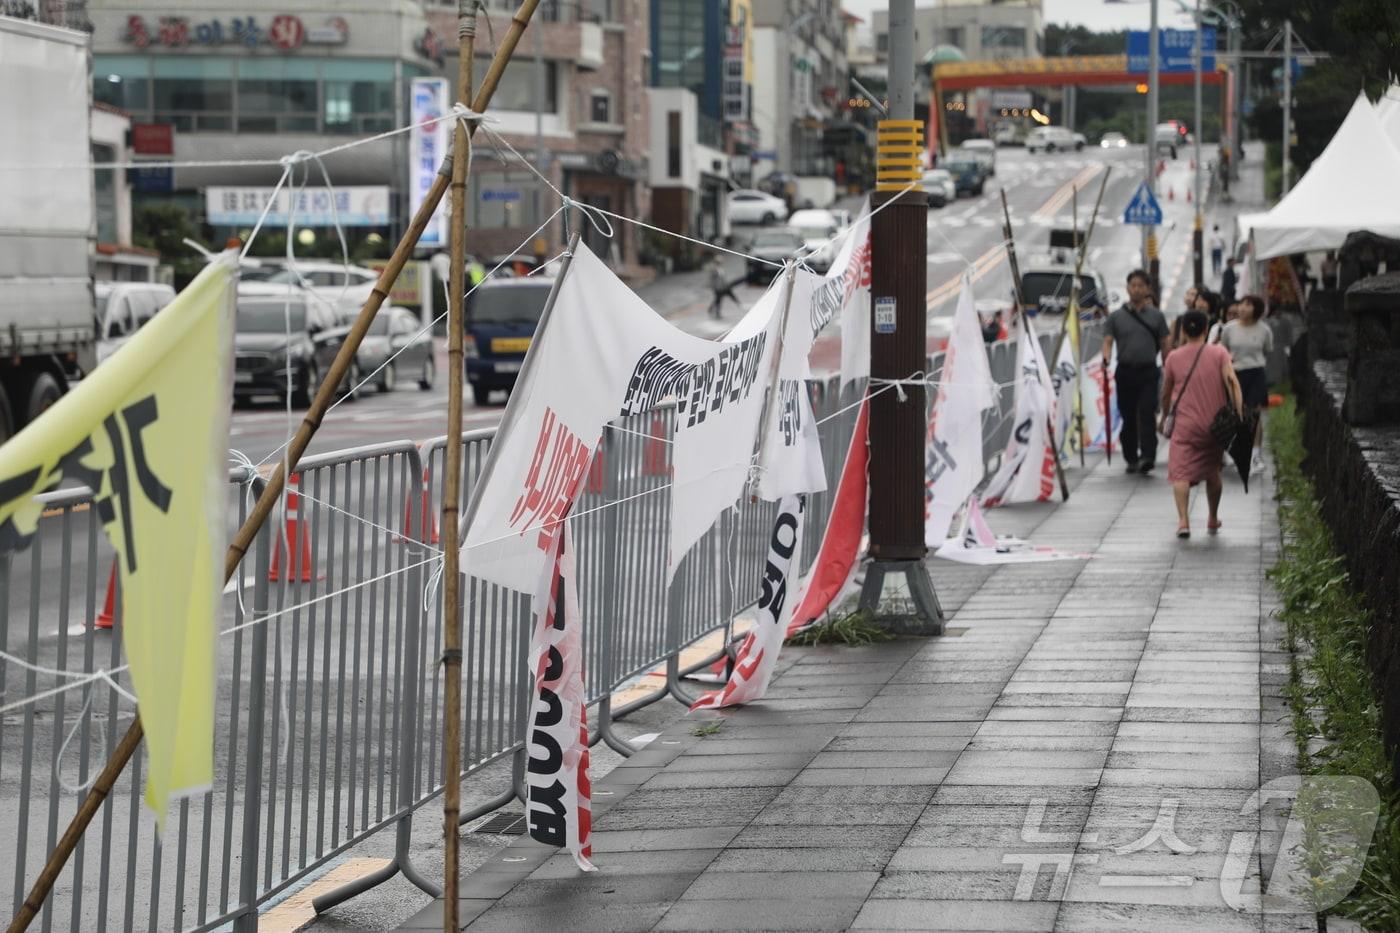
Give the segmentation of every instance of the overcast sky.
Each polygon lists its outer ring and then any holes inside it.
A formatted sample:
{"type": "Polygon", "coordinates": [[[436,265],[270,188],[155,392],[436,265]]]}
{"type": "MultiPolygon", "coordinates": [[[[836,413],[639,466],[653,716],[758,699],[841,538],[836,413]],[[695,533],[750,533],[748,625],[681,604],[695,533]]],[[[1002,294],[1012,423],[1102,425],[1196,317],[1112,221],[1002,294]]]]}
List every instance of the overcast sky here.
{"type": "MultiPolygon", "coordinates": [[[[1101,0],[1044,0],[1044,22],[1081,24],[1096,31],[1106,31],[1118,29],[1147,29],[1149,24],[1149,7],[1146,2],[1106,3],[1101,0]]],[[[1180,12],[1175,0],[1161,0],[1159,8],[1160,25],[1164,27],[1190,28],[1190,17],[1180,12]]],[[[868,27],[874,10],[888,8],[888,0],[842,0],[843,7],[866,21],[868,27]]],[[[934,5],[916,0],[918,6],[934,5]]]]}

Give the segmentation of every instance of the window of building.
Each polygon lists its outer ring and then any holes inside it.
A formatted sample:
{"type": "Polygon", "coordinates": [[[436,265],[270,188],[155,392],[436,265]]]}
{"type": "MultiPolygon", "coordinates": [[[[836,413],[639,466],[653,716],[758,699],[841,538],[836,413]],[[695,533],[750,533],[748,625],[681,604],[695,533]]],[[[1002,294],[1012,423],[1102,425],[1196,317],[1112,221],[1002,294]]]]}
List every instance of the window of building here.
{"type": "Polygon", "coordinates": [[[495,172],[473,172],[470,177],[468,192],[469,203],[468,224],[474,229],[526,227],[531,229],[539,225],[541,215],[543,192],[534,175],[527,170],[510,170],[495,172]]]}
{"type": "Polygon", "coordinates": [[[1010,50],[1024,50],[1026,46],[1026,31],[1023,27],[983,26],[981,34],[981,43],[984,48],[1010,50]]]}
{"type": "MultiPolygon", "coordinates": [[[[390,130],[394,121],[394,63],[386,61],[343,61],[327,61],[322,64],[324,130],[331,133],[362,134],[390,130]]],[[[412,79],[406,73],[405,85],[412,79]]]]}
{"type": "Polygon", "coordinates": [[[238,130],[248,132],[315,132],[317,128],[318,94],[318,62],[309,60],[258,58],[238,61],[238,130]]]}
{"type": "MultiPolygon", "coordinates": [[[[92,173],[95,197],[96,233],[98,242],[107,243],[118,243],[116,170],[100,170],[92,173]]],[[[90,148],[91,160],[95,163],[109,163],[117,161],[117,152],[115,146],[93,143],[90,148]]]]}
{"type": "Polygon", "coordinates": [[[681,174],[682,161],[681,146],[681,112],[668,110],[667,119],[666,141],[667,151],[667,176],[671,178],[679,178],[681,174]]]}
{"type": "Polygon", "coordinates": [[[707,4],[702,0],[657,0],[658,25],[654,33],[657,37],[656,46],[656,86],[688,88],[703,98],[705,89],[706,41],[707,4]]]}
{"type": "Polygon", "coordinates": [[[233,127],[233,64],[232,59],[181,57],[177,58],[156,58],[152,60],[152,95],[153,113],[155,121],[172,123],[178,132],[205,131],[231,131],[233,127]]]}
{"type": "Polygon", "coordinates": [[[963,27],[952,27],[943,29],[944,43],[960,49],[964,47],[965,36],[963,27]]]}
{"type": "Polygon", "coordinates": [[[888,33],[881,33],[876,36],[876,48],[879,53],[887,53],[889,48],[889,38],[888,33]]]}
{"type": "MultiPolygon", "coordinates": [[[[532,57],[520,58],[512,58],[506,68],[491,103],[492,109],[519,111],[534,113],[537,108],[535,63],[532,57]]],[[[555,62],[546,60],[543,64],[544,80],[542,99],[542,108],[545,113],[558,113],[557,82],[557,67],[555,62]]],[[[474,87],[480,87],[491,61],[490,57],[478,56],[476,60],[474,87]]]]}
{"type": "Polygon", "coordinates": [[[150,59],[144,56],[94,56],[93,73],[93,100],[130,111],[136,119],[150,119],[150,59]]]}
{"type": "Polygon", "coordinates": [[[611,93],[605,89],[595,89],[590,96],[589,120],[594,123],[607,124],[612,122],[611,103],[611,93]]]}

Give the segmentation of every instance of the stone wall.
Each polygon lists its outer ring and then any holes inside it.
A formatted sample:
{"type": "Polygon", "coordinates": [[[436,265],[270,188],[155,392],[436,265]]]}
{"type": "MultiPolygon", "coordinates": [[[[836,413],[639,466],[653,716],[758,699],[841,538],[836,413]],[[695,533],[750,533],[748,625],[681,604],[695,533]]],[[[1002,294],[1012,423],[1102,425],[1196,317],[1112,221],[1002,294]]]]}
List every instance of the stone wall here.
{"type": "MultiPolygon", "coordinates": [[[[1357,426],[1347,424],[1342,415],[1347,386],[1347,361],[1321,359],[1314,361],[1301,385],[1294,385],[1305,415],[1304,436],[1307,453],[1305,467],[1315,484],[1324,517],[1344,558],[1354,584],[1361,590],[1374,614],[1375,623],[1370,633],[1366,654],[1381,696],[1384,737],[1392,753],[1392,766],[1400,776],[1400,667],[1400,424],[1357,426]]],[[[1295,366],[1295,377],[1305,367],[1295,366]]]]}

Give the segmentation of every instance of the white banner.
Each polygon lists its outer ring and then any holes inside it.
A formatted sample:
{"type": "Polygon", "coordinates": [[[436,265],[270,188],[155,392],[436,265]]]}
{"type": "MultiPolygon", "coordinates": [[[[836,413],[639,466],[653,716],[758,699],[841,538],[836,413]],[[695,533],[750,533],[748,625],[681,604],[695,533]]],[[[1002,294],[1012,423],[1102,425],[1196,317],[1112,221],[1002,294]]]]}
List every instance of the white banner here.
{"type": "Polygon", "coordinates": [[[1033,501],[1048,501],[1055,488],[1055,454],[1050,445],[1047,427],[1049,419],[1054,417],[1055,399],[1054,390],[1039,343],[1029,318],[1023,317],[1023,329],[1018,339],[1018,357],[1014,425],[1000,468],[984,491],[981,503],[986,506],[1033,501]]]}
{"type": "Polygon", "coordinates": [[[765,693],[786,635],[796,596],[793,574],[800,565],[800,547],[806,500],[801,496],[788,496],[781,501],[770,539],[770,545],[762,580],[757,622],[740,646],[733,671],[727,684],[720,690],[703,694],[692,706],[691,710],[721,708],[761,699],[765,693]]]}
{"type": "Polygon", "coordinates": [[[1111,385],[1115,377],[1115,368],[1113,362],[1116,357],[1116,346],[1112,350],[1113,355],[1106,374],[1101,356],[1096,355],[1085,365],[1083,380],[1083,404],[1084,432],[1089,440],[1087,450],[1105,449],[1110,439],[1116,440],[1121,423],[1121,418],[1116,407],[1110,403],[1112,390],[1111,385]]]}
{"type": "MultiPolygon", "coordinates": [[[[410,102],[410,118],[408,191],[410,216],[415,215],[435,181],[448,147],[453,121],[447,120],[431,123],[451,111],[448,80],[444,78],[418,77],[412,79],[410,102]]],[[[447,211],[448,198],[443,198],[419,239],[419,246],[425,248],[446,248],[448,244],[447,211]]]]}
{"type": "Polygon", "coordinates": [[[273,205],[264,222],[271,228],[284,228],[288,221],[289,205],[298,227],[333,227],[338,221],[341,226],[385,226],[390,223],[389,186],[373,186],[350,186],[334,188],[312,187],[290,191],[285,187],[277,191],[276,199],[272,199],[274,189],[270,187],[210,187],[206,189],[206,219],[209,224],[224,226],[250,226],[256,224],[270,199],[273,205]]]}
{"type": "Polygon", "coordinates": [[[829,320],[817,320],[817,301],[826,282],[809,272],[797,269],[792,280],[792,293],[778,367],[779,378],[777,395],[767,407],[766,421],[759,442],[759,496],[768,501],[778,501],[784,496],[826,490],[826,478],[817,429],[807,382],[811,377],[808,357],[815,337],[815,332],[829,320]]]}
{"type": "Polygon", "coordinates": [[[1091,558],[1091,554],[1075,554],[1048,547],[1038,547],[1025,540],[1009,536],[997,537],[993,533],[975,499],[968,503],[961,533],[946,540],[935,553],[937,557],[962,563],[981,566],[1005,564],[1041,562],[1057,560],[1091,558]]]}
{"type": "Polygon", "coordinates": [[[580,869],[591,872],[591,794],[580,612],[578,601],[574,543],[566,521],[564,532],[556,537],[533,601],[534,626],[530,645],[529,666],[535,680],[530,730],[526,745],[527,755],[528,823],[531,838],[543,844],[569,849],[580,869]]]}
{"type": "Polygon", "coordinates": [[[1051,380],[1055,395],[1056,427],[1055,439],[1059,446],[1061,456],[1066,456],[1072,448],[1070,444],[1071,433],[1074,429],[1075,396],[1078,383],[1079,367],[1068,334],[1059,340],[1060,346],[1057,360],[1051,374],[1051,380]]]}
{"type": "Polygon", "coordinates": [[[670,559],[672,568],[722,511],[735,503],[748,478],[777,328],[782,286],[772,288],[741,322],[743,338],[719,343],[681,332],[658,316],[581,243],[559,288],[555,311],[536,337],[509,402],[487,466],[478,483],[479,502],[464,544],[463,566],[468,573],[522,592],[532,591],[561,520],[574,499],[605,424],[615,418],[651,410],[668,399],[676,400],[670,559]]]}
{"type": "Polygon", "coordinates": [[[965,274],[928,427],[926,450],[925,537],[927,547],[939,547],[943,543],[955,513],[973,493],[983,477],[983,411],[996,404],[997,391],[992,379],[979,319],[975,309],[971,278],[965,274]]]}
{"type": "Polygon", "coordinates": [[[867,198],[821,284],[812,305],[813,333],[820,331],[831,319],[839,314],[841,339],[841,387],[869,375],[871,264],[869,199],[867,198]]]}

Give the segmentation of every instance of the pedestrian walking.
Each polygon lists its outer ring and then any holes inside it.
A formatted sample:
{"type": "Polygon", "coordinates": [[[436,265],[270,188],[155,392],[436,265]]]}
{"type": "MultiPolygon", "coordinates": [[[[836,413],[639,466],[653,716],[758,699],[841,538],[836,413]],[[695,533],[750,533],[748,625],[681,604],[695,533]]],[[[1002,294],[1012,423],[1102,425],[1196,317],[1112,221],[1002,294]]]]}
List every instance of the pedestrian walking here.
{"type": "Polygon", "coordinates": [[[1209,243],[1213,275],[1221,275],[1225,244],[1219,225],[1214,224],[1209,243]]]}
{"type": "Polygon", "coordinates": [[[1113,349],[1117,344],[1117,363],[1115,381],[1118,408],[1122,419],[1120,441],[1127,473],[1149,473],[1155,466],[1157,440],[1155,425],[1160,372],[1157,361],[1159,352],[1165,357],[1168,350],[1168,327],[1164,314],[1152,304],[1151,279],[1144,270],[1137,269],[1127,277],[1128,303],[1111,313],[1106,322],[1102,352],[1104,368],[1107,372],[1113,349]]]}
{"type": "Polygon", "coordinates": [[[1222,345],[1206,343],[1207,318],[1204,312],[1193,311],[1185,315],[1184,327],[1189,343],[1172,352],[1166,360],[1161,399],[1163,413],[1160,428],[1169,439],[1168,477],[1171,483],[1178,517],[1177,537],[1184,539],[1190,536],[1188,509],[1190,487],[1205,483],[1208,505],[1208,532],[1213,535],[1220,530],[1219,507],[1222,492],[1221,469],[1224,451],[1211,432],[1211,426],[1218,411],[1228,403],[1239,413],[1243,412],[1240,386],[1228,352],[1222,345]]]}
{"type": "Polygon", "coordinates": [[[722,306],[724,299],[729,298],[742,312],[743,306],[734,293],[732,288],[739,281],[731,282],[726,278],[722,261],[717,255],[710,263],[710,284],[714,294],[709,310],[710,315],[717,319],[722,318],[722,306]]]}
{"type": "Polygon", "coordinates": [[[1262,321],[1265,309],[1263,300],[1257,295],[1246,295],[1238,304],[1239,318],[1225,325],[1222,331],[1221,342],[1230,354],[1237,374],[1245,406],[1257,413],[1251,473],[1257,474],[1263,470],[1262,445],[1262,413],[1268,403],[1268,382],[1265,369],[1268,356],[1274,347],[1272,329],[1262,321]]]}
{"type": "Polygon", "coordinates": [[[1222,309],[1228,308],[1236,303],[1237,277],[1235,260],[1232,256],[1226,259],[1224,268],[1221,274],[1221,284],[1220,293],[1222,309]]]}

